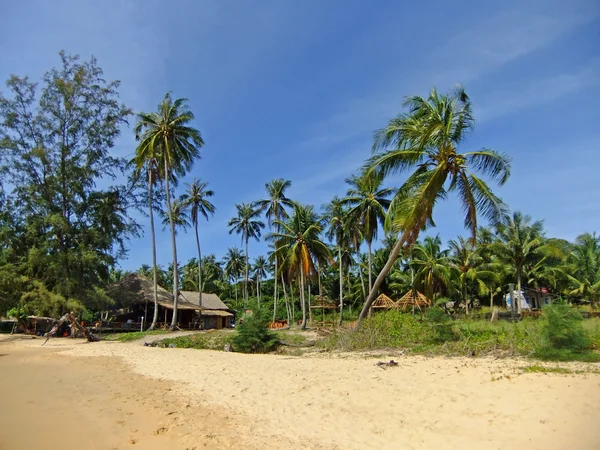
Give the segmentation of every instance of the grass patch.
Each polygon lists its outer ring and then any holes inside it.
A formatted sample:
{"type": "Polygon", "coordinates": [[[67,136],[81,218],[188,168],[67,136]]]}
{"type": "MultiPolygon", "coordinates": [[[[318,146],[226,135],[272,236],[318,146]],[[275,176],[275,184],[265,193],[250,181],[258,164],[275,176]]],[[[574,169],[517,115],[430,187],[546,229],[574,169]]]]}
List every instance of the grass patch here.
{"type": "Polygon", "coordinates": [[[481,356],[490,355],[508,357],[519,356],[558,361],[578,361],[593,362],[600,361],[600,355],[592,350],[600,348],[600,319],[591,319],[582,321],[568,309],[548,310],[541,319],[526,318],[518,322],[477,320],[469,318],[451,321],[433,309],[424,317],[393,311],[380,312],[365,320],[362,327],[358,332],[340,329],[316,344],[325,350],[346,351],[360,351],[382,349],[396,349],[400,348],[409,353],[431,355],[464,356],[481,356]]]}
{"type": "Polygon", "coordinates": [[[524,373],[547,373],[570,374],[600,374],[600,369],[593,368],[579,369],[573,369],[556,366],[550,366],[532,365],[521,368],[524,373]]]}
{"type": "Polygon", "coordinates": [[[104,336],[103,340],[123,342],[129,342],[141,339],[147,336],[166,334],[170,332],[166,330],[149,330],[151,331],[138,332],[134,332],[114,333],[104,336]]]}
{"type": "Polygon", "coordinates": [[[198,333],[196,334],[163,339],[154,343],[153,346],[165,348],[188,348],[210,350],[223,350],[226,344],[231,344],[234,334],[230,332],[226,332],[214,331],[215,332],[198,333]]]}

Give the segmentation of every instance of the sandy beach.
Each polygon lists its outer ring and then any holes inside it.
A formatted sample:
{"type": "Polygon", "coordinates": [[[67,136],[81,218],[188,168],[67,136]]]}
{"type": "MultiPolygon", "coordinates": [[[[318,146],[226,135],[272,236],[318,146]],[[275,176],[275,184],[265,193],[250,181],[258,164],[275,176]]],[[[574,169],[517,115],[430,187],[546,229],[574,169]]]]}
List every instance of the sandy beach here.
{"type": "MultiPolygon", "coordinates": [[[[41,339],[12,340],[0,339],[0,396],[3,400],[0,415],[0,450],[18,450],[28,448],[66,448],[115,449],[154,449],[247,448],[377,449],[592,449],[600,447],[600,375],[587,373],[575,374],[523,373],[522,367],[533,364],[529,361],[481,359],[408,357],[397,354],[383,355],[317,354],[299,357],[279,355],[248,355],[221,352],[144,347],[140,342],[127,344],[110,342],[88,344],[80,340],[52,339],[43,348],[41,339]],[[375,362],[392,358],[400,365],[382,370],[375,362]]],[[[599,365],[568,364],[570,368],[584,371],[599,365]]]]}

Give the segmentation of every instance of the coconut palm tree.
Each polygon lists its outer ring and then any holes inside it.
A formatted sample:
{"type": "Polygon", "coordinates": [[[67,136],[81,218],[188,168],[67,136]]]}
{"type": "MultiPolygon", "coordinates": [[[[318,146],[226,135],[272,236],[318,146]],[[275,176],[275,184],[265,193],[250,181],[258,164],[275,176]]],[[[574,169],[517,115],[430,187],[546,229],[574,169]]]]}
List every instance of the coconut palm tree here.
{"type": "Polygon", "coordinates": [[[331,259],[331,253],[327,245],[320,240],[320,235],[323,230],[323,226],[312,206],[306,206],[295,203],[292,215],[288,221],[274,221],[278,231],[269,234],[269,238],[275,241],[276,252],[284,258],[289,271],[299,275],[300,281],[300,294],[303,318],[301,328],[306,329],[306,321],[305,280],[316,273],[315,266],[316,261],[325,261],[331,259]]]}
{"type": "Polygon", "coordinates": [[[202,307],[202,263],[201,250],[198,229],[200,214],[208,221],[208,214],[214,215],[215,207],[208,198],[214,196],[214,191],[207,188],[208,183],[194,179],[193,183],[187,185],[187,191],[182,195],[181,200],[186,207],[190,208],[191,221],[194,226],[197,247],[198,259],[198,281],[199,303],[202,307]]]}
{"type": "Polygon", "coordinates": [[[223,259],[224,267],[224,273],[228,279],[232,281],[235,287],[236,305],[238,300],[237,281],[243,272],[244,266],[244,256],[243,252],[239,249],[233,247],[229,247],[226,255],[223,259]]]}
{"type": "Polygon", "coordinates": [[[172,210],[170,215],[166,213],[161,213],[162,218],[163,230],[169,227],[172,221],[174,225],[175,235],[177,235],[179,229],[187,229],[190,225],[189,216],[188,218],[187,208],[185,204],[181,199],[176,199],[172,204],[172,210]]]}
{"type": "MultiPolygon", "coordinates": [[[[540,261],[544,256],[545,251],[549,249],[544,243],[543,222],[539,221],[531,222],[531,217],[518,212],[514,212],[512,217],[508,217],[501,223],[497,225],[497,231],[498,239],[494,245],[495,251],[500,259],[514,268],[517,282],[517,292],[520,296],[525,267],[528,265],[534,265],[540,261]]],[[[516,301],[518,313],[520,310],[520,302],[516,301]]]]}
{"type": "MultiPolygon", "coordinates": [[[[273,221],[281,221],[289,217],[285,209],[287,207],[293,207],[293,202],[285,195],[285,191],[291,187],[291,181],[279,178],[265,184],[267,195],[266,199],[257,201],[256,204],[260,210],[264,212],[268,222],[271,232],[275,231],[273,227],[273,221]]],[[[278,294],[278,258],[275,256],[274,261],[275,268],[274,269],[275,274],[274,279],[274,294],[273,323],[276,318],[278,294]]]]}
{"type": "Polygon", "coordinates": [[[348,211],[344,209],[344,201],[335,196],[330,203],[325,206],[324,221],[329,224],[326,235],[330,242],[335,242],[338,254],[339,276],[339,291],[340,324],[342,323],[343,317],[343,270],[342,247],[349,247],[350,235],[349,235],[347,223],[349,219],[348,215],[348,211]]]}
{"type": "Polygon", "coordinates": [[[253,274],[257,284],[257,293],[258,305],[260,309],[261,293],[261,283],[263,279],[267,276],[267,271],[269,266],[266,258],[261,255],[255,259],[253,267],[253,274]]]}
{"type": "Polygon", "coordinates": [[[199,150],[204,144],[200,132],[189,124],[194,120],[194,114],[186,107],[187,100],[183,98],[173,100],[168,92],[155,113],[138,113],[138,121],[135,128],[135,133],[140,143],[136,151],[136,166],[155,157],[164,169],[163,176],[165,183],[165,189],[167,209],[170,219],[171,236],[173,255],[173,315],[171,325],[171,330],[177,326],[177,305],[179,293],[177,275],[178,275],[177,252],[175,233],[175,225],[172,212],[170,180],[179,175],[183,175],[190,170],[195,160],[199,158],[199,150]]]}
{"type": "Polygon", "coordinates": [[[429,236],[424,239],[422,243],[419,242],[414,245],[411,251],[410,266],[414,271],[414,282],[423,286],[424,293],[428,298],[433,300],[436,293],[440,293],[448,288],[450,282],[451,274],[449,252],[447,249],[442,249],[442,243],[439,236],[431,237],[429,236]]]}
{"type": "Polygon", "coordinates": [[[573,288],[568,294],[576,295],[589,300],[594,306],[600,299],[600,238],[595,234],[586,233],[577,237],[576,242],[569,256],[567,276],[573,288]]]}
{"type": "Polygon", "coordinates": [[[244,203],[236,205],[238,215],[229,221],[228,226],[230,227],[229,234],[235,233],[237,234],[241,234],[242,240],[245,245],[245,302],[247,307],[248,297],[248,282],[249,262],[248,243],[250,238],[254,238],[258,242],[261,235],[261,231],[265,226],[263,222],[257,219],[260,215],[260,210],[251,204],[244,203]]]}
{"type": "Polygon", "coordinates": [[[395,194],[386,217],[386,226],[389,231],[400,234],[386,264],[378,276],[360,314],[357,324],[357,329],[368,312],[380,286],[396,261],[403,247],[410,248],[415,243],[421,230],[433,223],[432,216],[435,203],[443,199],[451,192],[457,192],[465,213],[465,224],[475,239],[479,214],[495,224],[505,215],[505,205],[491,190],[487,183],[473,172],[477,171],[501,185],[505,183],[510,173],[510,163],[507,157],[492,150],[485,149],[463,153],[458,153],[458,148],[474,125],[470,100],[462,88],[457,88],[455,92],[441,96],[434,88],[427,99],[418,96],[407,98],[405,105],[409,111],[391,120],[384,129],[377,132],[374,147],[375,153],[366,164],[366,170],[379,173],[384,176],[414,168],[413,172],[395,194]]]}
{"type": "Polygon", "coordinates": [[[490,291],[490,284],[497,285],[501,274],[502,265],[497,263],[486,263],[481,255],[472,241],[460,236],[455,240],[451,240],[449,244],[451,255],[450,259],[451,263],[451,268],[456,272],[456,280],[465,308],[466,315],[469,313],[469,303],[468,292],[470,287],[474,285],[477,289],[477,292],[482,295],[490,291]]]}
{"type": "Polygon", "coordinates": [[[393,192],[392,188],[382,188],[383,178],[382,173],[372,172],[363,173],[360,177],[353,176],[346,180],[346,183],[350,185],[344,201],[351,206],[350,217],[358,223],[363,237],[367,244],[368,256],[368,276],[369,294],[372,288],[372,246],[373,240],[377,238],[379,226],[384,223],[387,210],[390,204],[389,198],[393,192]]]}

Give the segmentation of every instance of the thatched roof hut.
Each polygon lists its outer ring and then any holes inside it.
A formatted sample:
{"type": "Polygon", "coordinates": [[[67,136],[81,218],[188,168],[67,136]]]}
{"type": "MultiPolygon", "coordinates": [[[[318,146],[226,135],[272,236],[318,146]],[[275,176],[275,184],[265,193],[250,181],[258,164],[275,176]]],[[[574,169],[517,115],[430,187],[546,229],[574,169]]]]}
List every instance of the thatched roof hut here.
{"type": "Polygon", "coordinates": [[[396,308],[397,306],[396,302],[394,302],[391,298],[386,295],[382,293],[377,298],[373,303],[371,307],[375,309],[379,309],[386,310],[396,308]]]}
{"type": "Polygon", "coordinates": [[[424,308],[430,307],[433,302],[420,292],[415,289],[407,292],[396,304],[396,307],[402,310],[406,310],[412,308],[413,310],[416,308],[420,310],[424,308]]]}

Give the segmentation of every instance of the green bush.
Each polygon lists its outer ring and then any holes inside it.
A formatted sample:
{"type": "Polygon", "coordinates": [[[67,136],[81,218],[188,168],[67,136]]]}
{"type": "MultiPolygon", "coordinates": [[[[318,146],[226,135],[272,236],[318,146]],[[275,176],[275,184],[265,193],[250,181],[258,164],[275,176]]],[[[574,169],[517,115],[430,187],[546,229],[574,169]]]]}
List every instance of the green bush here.
{"type": "Polygon", "coordinates": [[[425,316],[431,328],[432,338],[434,341],[439,343],[456,340],[457,336],[453,330],[452,319],[443,310],[438,307],[428,308],[425,316]]]}
{"type": "Polygon", "coordinates": [[[234,350],[245,353],[265,353],[276,349],[279,343],[279,338],[268,330],[269,319],[266,312],[260,309],[255,309],[251,315],[246,316],[244,320],[237,327],[237,332],[232,341],[234,350]]]}
{"type": "Polygon", "coordinates": [[[584,328],[582,323],[583,319],[581,315],[577,310],[566,304],[562,303],[556,303],[543,308],[542,320],[541,341],[535,355],[542,359],[553,360],[576,360],[594,361],[600,359],[597,354],[591,352],[592,346],[592,340],[584,328]]]}

